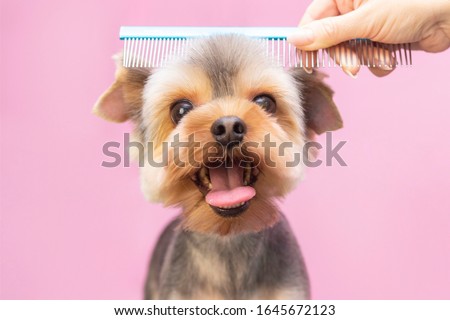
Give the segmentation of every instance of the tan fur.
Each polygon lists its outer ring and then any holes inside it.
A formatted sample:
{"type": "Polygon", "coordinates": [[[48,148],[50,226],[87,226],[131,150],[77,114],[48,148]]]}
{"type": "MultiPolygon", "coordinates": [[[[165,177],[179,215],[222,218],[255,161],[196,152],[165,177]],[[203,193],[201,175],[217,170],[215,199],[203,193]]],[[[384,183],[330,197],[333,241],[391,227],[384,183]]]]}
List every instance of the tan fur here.
{"type": "Polygon", "coordinates": [[[203,258],[202,254],[194,248],[191,248],[194,266],[198,272],[198,273],[202,275],[202,281],[204,284],[202,291],[200,294],[208,299],[214,299],[215,292],[217,292],[217,288],[221,286],[221,284],[227,281],[226,276],[226,266],[222,263],[221,258],[219,253],[206,261],[203,258]]]}
{"type": "Polygon", "coordinates": [[[156,70],[148,82],[143,93],[146,99],[142,114],[142,124],[147,130],[147,134],[146,139],[155,143],[155,145],[160,145],[169,135],[175,128],[170,118],[169,110],[173,102],[182,99],[188,99],[196,106],[200,106],[207,102],[211,99],[211,87],[208,78],[200,69],[185,65],[177,65],[166,69],[156,70]]]}
{"type": "Polygon", "coordinates": [[[114,57],[117,66],[116,79],[112,85],[103,93],[95,104],[93,109],[93,113],[109,121],[118,122],[123,122],[130,119],[135,119],[141,111],[143,103],[143,98],[142,94],[146,79],[147,79],[150,73],[149,69],[145,68],[138,68],[128,69],[121,67],[122,60],[122,56],[119,54],[114,57]]]}
{"type": "MultiPolygon", "coordinates": [[[[195,133],[195,138],[201,145],[194,157],[197,162],[201,162],[201,151],[203,146],[214,141],[210,133],[211,124],[221,116],[234,115],[242,119],[247,125],[248,133],[244,141],[263,142],[266,134],[270,131],[272,140],[278,145],[285,141],[291,141],[296,145],[295,151],[300,152],[303,145],[302,109],[298,107],[299,103],[298,91],[287,74],[279,72],[278,68],[273,67],[265,69],[263,73],[255,74],[255,65],[250,65],[239,70],[236,80],[234,96],[212,99],[212,85],[204,72],[200,68],[182,64],[176,64],[160,72],[156,71],[149,80],[145,89],[144,96],[149,98],[145,101],[143,113],[143,125],[148,128],[146,138],[158,145],[164,141],[169,143],[173,142],[173,137],[178,134],[181,141],[187,141],[190,134],[195,133]],[[170,120],[169,110],[172,102],[185,97],[194,103],[195,109],[185,116],[177,127],[170,120]],[[272,94],[277,101],[277,112],[273,117],[250,101],[260,93],[272,94]]],[[[268,168],[261,162],[261,169],[264,173],[255,187],[257,195],[252,201],[251,207],[240,217],[226,219],[217,215],[204,201],[203,195],[197,191],[190,178],[199,168],[193,167],[180,168],[174,165],[173,153],[169,153],[169,165],[166,169],[158,193],[158,199],[168,206],[182,205],[186,219],[184,226],[188,229],[206,233],[210,232],[223,234],[258,231],[277,222],[276,206],[267,199],[274,197],[281,197],[291,190],[295,183],[301,176],[301,168],[285,168],[284,163],[293,157],[290,153],[280,158],[273,149],[271,159],[280,163],[276,168],[268,168]]],[[[184,162],[188,161],[188,149],[179,156],[184,162]]],[[[262,147],[256,150],[264,159],[262,147]]],[[[151,170],[153,182],[155,170],[151,170]]]]}
{"type": "MultiPolygon", "coordinates": [[[[240,216],[236,218],[224,218],[219,216],[204,202],[203,195],[197,191],[190,178],[199,168],[188,166],[181,168],[176,165],[173,157],[173,152],[169,152],[169,165],[166,169],[166,175],[160,189],[165,205],[182,205],[187,219],[184,225],[188,229],[203,232],[212,232],[221,234],[251,232],[258,231],[277,222],[276,208],[269,199],[273,197],[282,197],[289,191],[300,177],[300,171],[296,168],[286,168],[284,163],[292,158],[288,152],[284,157],[279,156],[273,148],[271,159],[280,163],[274,168],[269,167],[262,161],[259,168],[264,173],[259,176],[260,181],[255,185],[257,196],[253,199],[250,208],[240,216]]],[[[242,119],[247,125],[248,133],[243,141],[263,142],[267,132],[271,132],[271,140],[278,144],[291,139],[286,131],[299,132],[298,126],[288,126],[297,122],[293,121],[280,124],[275,117],[269,115],[258,106],[245,99],[238,99],[230,97],[216,100],[194,110],[189,113],[171,133],[172,136],[179,133],[181,141],[188,141],[188,136],[195,131],[195,140],[200,142],[201,146],[194,155],[194,159],[198,162],[203,162],[201,149],[205,144],[215,142],[209,131],[211,124],[217,118],[227,115],[235,115],[242,119]]],[[[181,150],[180,159],[187,163],[189,158],[189,150],[186,148],[181,150]]],[[[253,150],[260,155],[260,159],[264,161],[264,151],[261,147],[253,150]]],[[[286,112],[280,103],[280,113],[286,112]]],[[[302,150],[299,145],[297,151],[302,150]]],[[[170,138],[166,141],[172,142],[170,138]]],[[[296,140],[300,140],[297,136],[296,140]]]]}

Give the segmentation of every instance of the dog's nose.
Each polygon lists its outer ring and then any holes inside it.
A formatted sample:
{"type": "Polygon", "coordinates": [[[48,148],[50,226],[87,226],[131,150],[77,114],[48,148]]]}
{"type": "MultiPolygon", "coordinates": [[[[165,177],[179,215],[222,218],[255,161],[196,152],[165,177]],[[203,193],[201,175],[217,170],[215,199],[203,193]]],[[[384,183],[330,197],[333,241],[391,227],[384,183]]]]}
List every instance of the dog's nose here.
{"type": "Polygon", "coordinates": [[[224,146],[238,143],[242,141],[244,136],[246,132],[246,126],[244,122],[238,117],[234,116],[225,116],[218,119],[212,124],[211,128],[211,132],[215,139],[224,146]]]}

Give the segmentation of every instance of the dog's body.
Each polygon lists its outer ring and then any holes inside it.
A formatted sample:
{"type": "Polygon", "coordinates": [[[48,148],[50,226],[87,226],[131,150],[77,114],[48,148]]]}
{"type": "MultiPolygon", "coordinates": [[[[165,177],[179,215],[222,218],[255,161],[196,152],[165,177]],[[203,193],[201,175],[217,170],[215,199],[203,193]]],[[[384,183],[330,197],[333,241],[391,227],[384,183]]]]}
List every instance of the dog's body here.
{"type": "Polygon", "coordinates": [[[297,156],[308,157],[307,142],[316,134],[340,128],[342,124],[339,114],[332,100],[332,91],[321,81],[323,77],[319,73],[308,74],[301,70],[285,70],[266,57],[258,42],[236,35],[224,35],[198,40],[188,51],[187,57],[178,59],[166,67],[156,70],[119,67],[115,82],[98,101],[94,112],[107,119],[118,122],[130,119],[136,124],[135,139],[143,144],[146,152],[140,160],[142,190],[148,199],[183,208],[182,215],[170,224],[163,233],[153,254],[146,289],[146,297],[153,299],[303,299],[309,297],[309,285],[305,266],[291,229],[276,205],[276,199],[285,196],[303,176],[304,161],[296,162],[297,156]],[[153,165],[164,159],[168,160],[164,166],[153,165]]]}
{"type": "Polygon", "coordinates": [[[298,245],[286,219],[282,216],[280,220],[274,226],[255,233],[232,236],[218,236],[186,231],[179,227],[181,218],[174,220],[166,229],[159,240],[152,257],[146,290],[146,299],[304,299],[309,298],[309,285],[305,267],[298,245]]]}

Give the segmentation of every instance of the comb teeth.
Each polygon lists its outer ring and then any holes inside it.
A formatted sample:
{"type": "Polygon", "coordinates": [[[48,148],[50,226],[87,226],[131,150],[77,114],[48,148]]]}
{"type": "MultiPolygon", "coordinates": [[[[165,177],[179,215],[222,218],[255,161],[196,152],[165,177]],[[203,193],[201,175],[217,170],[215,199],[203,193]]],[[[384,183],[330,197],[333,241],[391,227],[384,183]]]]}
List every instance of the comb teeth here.
{"type": "Polygon", "coordinates": [[[208,28],[186,27],[182,28],[170,27],[122,27],[120,37],[124,42],[123,67],[135,67],[154,68],[163,67],[175,59],[186,55],[187,49],[196,38],[216,34],[237,33],[246,35],[253,38],[262,44],[265,54],[277,65],[290,68],[294,67],[307,68],[346,66],[360,66],[388,68],[412,65],[411,44],[387,44],[371,41],[367,39],[355,39],[344,42],[332,47],[315,51],[301,51],[286,41],[286,35],[294,32],[296,28],[208,28]]]}

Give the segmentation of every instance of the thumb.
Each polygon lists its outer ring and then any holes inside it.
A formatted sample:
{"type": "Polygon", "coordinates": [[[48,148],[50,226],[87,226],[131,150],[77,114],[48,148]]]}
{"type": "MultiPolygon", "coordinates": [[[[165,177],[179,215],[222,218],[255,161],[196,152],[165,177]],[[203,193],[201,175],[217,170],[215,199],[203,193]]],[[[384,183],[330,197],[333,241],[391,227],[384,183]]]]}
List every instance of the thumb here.
{"type": "Polygon", "coordinates": [[[366,10],[360,8],[346,14],[338,16],[325,18],[313,21],[301,27],[294,33],[287,38],[287,41],[299,48],[305,50],[316,50],[329,47],[354,38],[364,38],[368,36],[367,23],[364,22],[367,18],[366,10]]]}

